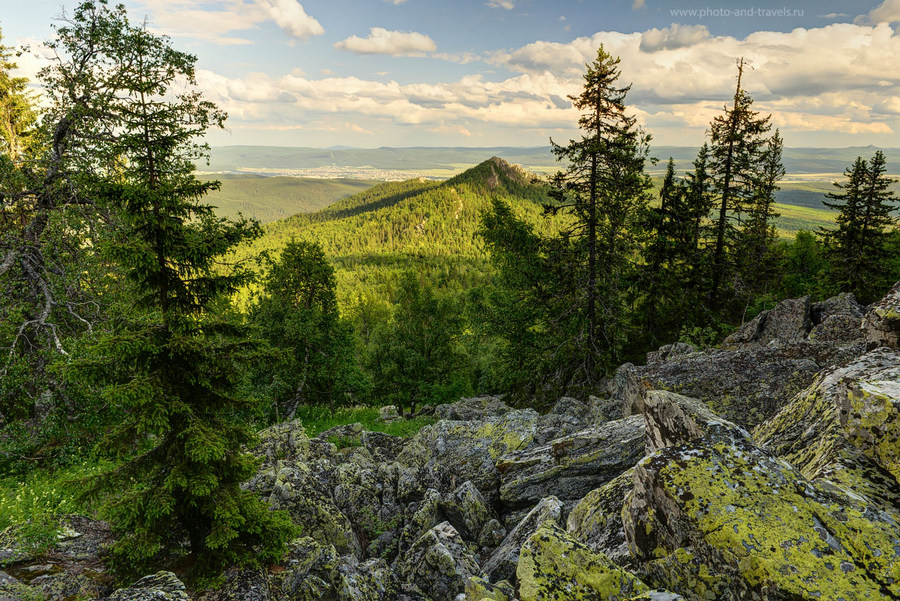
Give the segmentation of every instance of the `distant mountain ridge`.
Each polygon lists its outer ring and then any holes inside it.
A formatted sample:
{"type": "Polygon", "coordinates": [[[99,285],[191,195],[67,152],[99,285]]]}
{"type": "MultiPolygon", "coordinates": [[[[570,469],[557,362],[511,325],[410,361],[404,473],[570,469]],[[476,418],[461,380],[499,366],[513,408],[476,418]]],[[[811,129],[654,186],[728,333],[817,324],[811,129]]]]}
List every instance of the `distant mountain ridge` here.
{"type": "MultiPolygon", "coordinates": [[[[339,147],[327,149],[319,148],[261,146],[222,146],[212,148],[210,165],[201,168],[215,172],[246,171],[287,171],[336,167],[350,169],[375,169],[414,172],[436,172],[435,175],[447,177],[482,163],[485,156],[497,156],[536,172],[554,171],[558,166],[549,146],[535,147],[421,147],[393,148],[385,147],[372,149],[339,147]]],[[[840,148],[784,148],[784,163],[788,174],[841,173],[858,156],[870,157],[878,148],[871,146],[840,148]]],[[[697,147],[683,146],[654,146],[650,153],[661,162],[650,170],[663,172],[665,160],[674,157],[678,171],[686,171],[697,154],[697,147]]],[[[880,148],[886,153],[890,173],[900,173],[900,148],[880,148]]]]}

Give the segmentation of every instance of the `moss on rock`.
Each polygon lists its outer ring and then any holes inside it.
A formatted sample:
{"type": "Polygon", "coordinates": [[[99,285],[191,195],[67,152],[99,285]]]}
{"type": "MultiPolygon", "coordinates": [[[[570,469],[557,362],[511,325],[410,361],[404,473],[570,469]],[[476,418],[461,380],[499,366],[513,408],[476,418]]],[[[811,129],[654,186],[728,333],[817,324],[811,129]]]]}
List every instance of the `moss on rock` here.
{"type": "Polygon", "coordinates": [[[603,554],[596,553],[580,543],[555,525],[546,524],[541,526],[522,548],[517,571],[519,586],[519,598],[523,601],[571,601],[599,599],[613,601],[624,601],[649,589],[635,576],[619,568],[603,554]]]}

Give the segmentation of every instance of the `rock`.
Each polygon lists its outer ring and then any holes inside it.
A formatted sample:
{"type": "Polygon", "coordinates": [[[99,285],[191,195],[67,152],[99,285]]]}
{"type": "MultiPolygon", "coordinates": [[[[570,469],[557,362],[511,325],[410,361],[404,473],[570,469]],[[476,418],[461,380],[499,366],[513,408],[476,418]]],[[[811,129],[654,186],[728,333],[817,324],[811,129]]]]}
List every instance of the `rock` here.
{"type": "Polygon", "coordinates": [[[610,398],[613,402],[606,408],[606,417],[611,420],[618,419],[639,413],[644,387],[637,369],[632,363],[626,363],[619,367],[608,384],[610,398]]]}
{"type": "Polygon", "coordinates": [[[699,440],[691,444],[662,449],[642,460],[634,470],[634,490],[627,498],[623,515],[629,548],[639,563],[638,573],[646,583],[677,591],[690,600],[757,601],[776,599],[842,599],[847,600],[900,598],[900,512],[877,509],[864,497],[817,486],[796,469],[744,439],[728,443],[699,440]]]}
{"type": "Polygon", "coordinates": [[[681,342],[677,342],[672,344],[668,344],[661,347],[656,351],[649,352],[646,356],[646,364],[651,365],[664,362],[674,358],[693,353],[699,351],[696,347],[690,344],[681,342]]]}
{"type": "Polygon", "coordinates": [[[172,572],[160,571],[153,575],[143,577],[131,586],[127,588],[117,590],[109,597],[107,601],[189,601],[185,586],[172,572]]]}
{"type": "Polygon", "coordinates": [[[64,571],[37,576],[29,582],[29,586],[39,594],[39,598],[49,601],[68,601],[72,599],[96,599],[104,597],[110,593],[113,589],[107,584],[110,579],[101,574],[100,577],[94,577],[90,570],[86,570],[81,573],[68,572],[64,571]]]}
{"type": "Polygon", "coordinates": [[[363,431],[360,436],[360,441],[363,447],[368,450],[372,457],[379,462],[393,462],[403,449],[406,443],[406,439],[379,432],[363,431]]]}
{"type": "Polygon", "coordinates": [[[590,492],[575,506],[569,514],[567,522],[567,533],[593,551],[603,553],[618,565],[630,569],[633,563],[628,548],[622,520],[622,514],[625,498],[633,487],[633,468],[600,487],[590,492]]]}
{"type": "Polygon", "coordinates": [[[843,293],[824,301],[813,304],[811,308],[811,318],[814,326],[809,335],[810,340],[840,344],[858,342],[862,337],[861,325],[865,310],[850,293],[843,293]]]}
{"type": "Polygon", "coordinates": [[[335,580],[335,592],[338,601],[393,601],[397,598],[398,588],[395,576],[385,561],[381,559],[371,559],[363,563],[357,562],[353,556],[343,557],[343,562],[338,568],[335,580]]]}
{"type": "Polygon", "coordinates": [[[501,400],[501,396],[481,396],[479,397],[465,398],[455,403],[439,405],[435,407],[435,415],[440,419],[459,421],[468,421],[481,420],[487,417],[500,417],[513,410],[501,400]]]}
{"type": "Polygon", "coordinates": [[[539,417],[537,428],[533,441],[534,444],[543,444],[551,440],[577,432],[589,427],[593,424],[591,417],[591,407],[573,398],[563,396],[548,413],[539,417]]]}
{"type": "Polygon", "coordinates": [[[362,423],[354,423],[335,426],[319,433],[316,438],[329,441],[342,446],[359,446],[361,443],[360,439],[364,429],[362,423]]]}
{"type": "Polygon", "coordinates": [[[269,589],[276,599],[289,599],[293,601],[320,601],[334,598],[334,583],[340,561],[333,545],[324,545],[309,537],[303,537],[292,542],[286,558],[283,563],[283,570],[271,573],[269,580],[269,589]]]}
{"type": "Polygon", "coordinates": [[[447,522],[443,522],[427,532],[405,553],[398,567],[398,572],[403,580],[415,586],[434,601],[454,601],[457,595],[464,593],[466,581],[478,573],[478,565],[467,549],[458,532],[447,522]]]}
{"type": "Polygon", "coordinates": [[[898,282],[883,299],[879,301],[869,308],[863,319],[862,327],[868,349],[872,349],[882,346],[897,348],[900,341],[900,282],[898,282]]]}
{"type": "Polygon", "coordinates": [[[305,461],[309,455],[309,441],[301,421],[297,419],[289,422],[279,423],[259,433],[259,443],[251,452],[256,456],[262,459],[264,467],[273,465],[278,461],[305,461]]]}
{"type": "Polygon", "coordinates": [[[476,542],[482,547],[496,547],[507,534],[500,524],[497,517],[473,482],[467,481],[452,493],[446,496],[441,503],[443,513],[450,522],[465,539],[476,542]]]}
{"type": "Polygon", "coordinates": [[[801,393],[777,415],[756,429],[753,434],[760,445],[796,466],[805,477],[814,480],[828,480],[850,491],[863,494],[885,506],[900,506],[900,371],[900,352],[883,348],[871,352],[843,367],[823,372],[809,388],[801,393]]]}
{"type": "Polygon", "coordinates": [[[471,480],[487,499],[492,502],[497,498],[500,479],[495,463],[498,458],[506,453],[526,447],[532,440],[535,434],[538,416],[534,410],[520,410],[509,412],[500,417],[486,417],[480,420],[466,421],[442,420],[419,431],[408,443],[397,459],[399,463],[414,467],[432,468],[440,472],[444,478],[449,478],[453,488],[467,480],[471,480]]]}
{"type": "Polygon", "coordinates": [[[782,301],[772,310],[762,312],[736,332],[725,339],[724,344],[746,344],[750,343],[765,344],[773,340],[784,341],[800,340],[807,338],[812,328],[811,309],[810,297],[807,296],[799,299],[790,299],[782,301]]]}
{"type": "Polygon", "coordinates": [[[749,434],[742,428],[717,416],[702,402],[672,392],[657,390],[650,390],[645,394],[643,403],[646,426],[646,453],[649,454],[662,448],[684,444],[705,438],[709,440],[726,441],[749,438],[749,434]]]}
{"type": "Polygon", "coordinates": [[[636,595],[647,591],[648,587],[633,575],[619,568],[603,555],[592,551],[553,524],[543,524],[522,548],[517,573],[520,601],[536,601],[594,599],[625,601],[636,595]]]}
{"type": "Polygon", "coordinates": [[[0,570],[0,601],[20,601],[26,599],[39,599],[41,594],[24,583],[4,572],[0,570]]]}
{"type": "Polygon", "coordinates": [[[379,420],[385,423],[390,423],[402,419],[395,405],[387,405],[379,408],[379,420]]]}
{"type": "Polygon", "coordinates": [[[226,572],[224,584],[218,588],[210,591],[200,597],[200,601],[269,601],[275,597],[270,595],[269,575],[265,569],[242,569],[233,567],[226,572]]]}
{"type": "Polygon", "coordinates": [[[539,502],[516,526],[508,535],[483,565],[483,572],[489,581],[496,582],[503,580],[514,580],[521,547],[543,523],[559,524],[562,516],[563,504],[555,497],[547,497],[539,502]]]}
{"type": "Polygon", "coordinates": [[[467,580],[465,587],[465,601],[513,601],[515,598],[515,588],[507,581],[501,581],[493,585],[488,581],[479,577],[472,577],[467,580]]]}
{"type": "Polygon", "coordinates": [[[497,468],[503,476],[499,496],[506,506],[513,508],[527,507],[548,496],[555,495],[565,502],[579,500],[587,493],[614,478],[634,465],[644,454],[644,419],[638,415],[606,423],[571,435],[556,439],[546,444],[507,454],[498,459],[497,468]]]}
{"type": "MultiPolygon", "coordinates": [[[[635,377],[649,388],[675,391],[683,395],[700,400],[722,417],[743,427],[750,429],[777,413],[798,392],[808,387],[820,370],[850,361],[864,352],[863,343],[840,345],[804,340],[795,340],[766,346],[752,345],[739,345],[728,348],[713,349],[676,357],[662,363],[635,368],[635,377]]],[[[632,403],[637,406],[640,402],[632,398],[632,403]]]]}
{"type": "Polygon", "coordinates": [[[321,543],[334,545],[338,553],[344,554],[349,553],[361,555],[360,544],[353,532],[352,523],[328,495],[324,494],[309,467],[302,463],[287,463],[280,461],[274,466],[259,473],[248,484],[248,488],[256,492],[274,509],[282,509],[288,512],[295,523],[301,526],[303,532],[308,533],[321,543]]]}

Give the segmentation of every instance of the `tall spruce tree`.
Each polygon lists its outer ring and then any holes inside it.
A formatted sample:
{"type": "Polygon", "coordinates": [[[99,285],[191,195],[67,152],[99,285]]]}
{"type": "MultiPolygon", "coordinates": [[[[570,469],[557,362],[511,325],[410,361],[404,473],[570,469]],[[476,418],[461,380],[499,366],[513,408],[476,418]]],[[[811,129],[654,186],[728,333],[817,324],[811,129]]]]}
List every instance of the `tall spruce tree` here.
{"type": "Polygon", "coordinates": [[[886,161],[882,151],[878,151],[867,163],[862,157],[858,157],[852,166],[845,169],[845,182],[835,182],[836,191],[825,195],[831,200],[824,203],[829,207],[841,211],[836,220],[838,227],[834,230],[821,229],[820,234],[826,247],[826,254],[832,264],[832,280],[840,290],[851,292],[862,302],[867,303],[876,300],[890,284],[890,252],[887,245],[889,227],[897,222],[892,213],[896,207],[897,195],[889,188],[894,181],[886,175],[886,161]]]}
{"type": "Polygon", "coordinates": [[[742,87],[742,80],[746,65],[742,57],[738,63],[737,84],[731,108],[725,107],[723,115],[714,118],[710,127],[710,153],[709,168],[718,205],[718,212],[715,223],[715,240],[711,264],[709,303],[714,308],[720,308],[723,302],[723,284],[734,274],[733,251],[737,242],[737,228],[734,224],[753,197],[757,176],[757,171],[765,144],[765,134],[770,130],[769,117],[760,117],[758,112],[752,110],[752,99],[742,87]]]}
{"type": "Polygon", "coordinates": [[[776,200],[776,193],[779,189],[778,182],[786,174],[782,163],[783,141],[777,129],[775,134],[767,140],[760,159],[752,196],[747,205],[747,216],[738,235],[738,250],[736,262],[738,278],[744,287],[744,294],[749,298],[764,295],[774,286],[779,278],[778,269],[780,262],[777,252],[777,234],[773,221],[778,215],[774,207],[776,200]]]}
{"type": "Polygon", "coordinates": [[[243,401],[233,395],[241,364],[253,349],[232,324],[219,321],[211,310],[212,302],[249,280],[249,272],[224,265],[217,260],[237,244],[259,234],[257,223],[219,219],[201,198],[218,184],[196,179],[193,162],[204,155],[205,146],[196,141],[208,128],[221,125],[226,116],[195,90],[194,57],[173,49],[167,40],[129,23],[124,7],[108,8],[104,2],[84,2],[57,34],[62,49],[90,44],[99,68],[88,75],[98,78],[118,69],[117,92],[104,98],[102,107],[106,126],[89,181],[98,199],[114,217],[112,233],[101,254],[124,274],[131,286],[134,311],[125,310],[111,331],[97,336],[87,355],[73,363],[72,371],[102,385],[102,399],[125,416],[104,441],[121,452],[126,461],[94,482],[108,495],[107,512],[120,536],[111,549],[115,565],[124,576],[139,573],[188,544],[197,576],[211,573],[230,563],[257,563],[279,559],[294,528],[285,514],[270,511],[264,502],[239,485],[255,473],[256,461],[242,448],[254,440],[253,432],[239,419],[243,401]]]}
{"type": "Polygon", "coordinates": [[[625,99],[630,87],[620,85],[620,59],[609,54],[601,45],[596,58],[587,68],[582,93],[569,98],[581,113],[579,121],[582,137],[565,145],[552,144],[552,149],[558,160],[567,162],[569,168],[556,174],[551,182],[551,195],[557,202],[548,208],[553,213],[566,211],[574,224],[562,235],[567,244],[559,259],[569,263],[576,285],[571,311],[584,320],[574,335],[575,356],[569,359],[573,366],[571,385],[591,387],[604,375],[604,370],[616,362],[625,336],[627,286],[634,275],[634,258],[639,240],[651,183],[644,171],[650,137],[636,126],[635,118],[626,113],[625,99]]]}

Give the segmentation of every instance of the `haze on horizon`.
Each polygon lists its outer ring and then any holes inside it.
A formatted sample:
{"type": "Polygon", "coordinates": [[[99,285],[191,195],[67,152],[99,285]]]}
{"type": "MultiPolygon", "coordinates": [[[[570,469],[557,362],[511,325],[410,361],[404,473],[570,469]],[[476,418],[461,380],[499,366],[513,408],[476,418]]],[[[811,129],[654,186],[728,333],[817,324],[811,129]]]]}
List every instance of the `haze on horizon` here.
{"type": "MultiPolygon", "coordinates": [[[[621,58],[624,81],[634,84],[627,101],[657,145],[699,146],[710,120],[733,95],[736,59],[743,55],[753,67],[744,80],[758,110],[772,114],[789,147],[900,146],[900,0],[848,2],[774,1],[705,3],[698,0],[615,0],[601,4],[576,0],[464,0],[452,4],[430,0],[130,0],[125,3],[133,20],[147,19],[149,28],[173,37],[175,46],[198,55],[198,80],[207,97],[229,112],[228,131],[211,135],[212,145],[271,145],[308,147],[455,146],[546,146],[549,138],[566,139],[576,134],[577,114],[565,98],[580,88],[582,70],[601,44],[621,58]]],[[[6,45],[30,44],[32,51],[18,58],[22,73],[32,77],[44,62],[40,42],[51,37],[50,23],[75,3],[57,0],[1,1],[0,24],[6,45]]]]}

